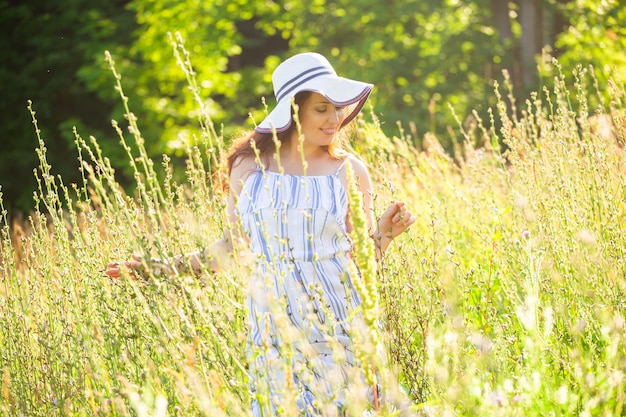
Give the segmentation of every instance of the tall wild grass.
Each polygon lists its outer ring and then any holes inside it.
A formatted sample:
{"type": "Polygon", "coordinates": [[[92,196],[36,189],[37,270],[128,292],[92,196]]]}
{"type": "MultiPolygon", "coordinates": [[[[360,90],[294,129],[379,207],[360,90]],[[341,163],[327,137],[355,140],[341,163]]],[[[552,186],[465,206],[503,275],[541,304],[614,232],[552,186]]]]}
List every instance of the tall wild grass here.
{"type": "MultiPolygon", "coordinates": [[[[376,189],[374,200],[377,212],[396,199],[404,200],[417,216],[417,224],[396,240],[379,265],[360,258],[364,280],[359,287],[377,320],[367,320],[369,332],[384,345],[388,359],[378,365],[381,376],[398,382],[417,416],[464,416],[616,416],[624,414],[626,358],[624,304],[626,268],[626,129],[624,85],[614,82],[587,92],[589,73],[581,68],[568,86],[556,63],[555,88],[534,93],[526,103],[514,103],[507,85],[495,87],[500,102],[487,121],[474,114],[455,129],[460,139],[454,156],[445,153],[434,136],[425,133],[421,150],[411,145],[416,138],[384,136],[376,120],[360,120],[352,135],[353,148],[369,164],[376,189]]],[[[175,51],[199,105],[200,136],[188,139],[185,181],[177,181],[170,159],[155,162],[146,155],[139,124],[130,109],[112,59],[108,57],[127,111],[126,120],[113,124],[135,173],[136,192],[127,195],[115,178],[115,165],[100,150],[96,139],[75,133],[83,183],[66,184],[52,173],[33,110],[32,115],[39,146],[38,190],[34,193],[35,209],[26,223],[11,222],[2,208],[0,256],[0,416],[240,416],[248,413],[245,301],[249,268],[234,252],[228,270],[216,274],[156,276],[148,271],[146,279],[110,279],[102,273],[108,261],[128,259],[133,252],[163,258],[201,248],[222,236],[226,195],[219,175],[225,143],[212,124],[199,93],[183,40],[175,39],[175,51]],[[165,176],[158,176],[154,163],[160,163],[165,176]]],[[[360,415],[367,405],[354,396],[353,415],[360,415]]],[[[371,249],[363,242],[356,257],[371,256],[371,249]]],[[[398,415],[393,407],[382,407],[375,415],[398,415]]],[[[362,243],[365,232],[356,228],[362,243]]]]}

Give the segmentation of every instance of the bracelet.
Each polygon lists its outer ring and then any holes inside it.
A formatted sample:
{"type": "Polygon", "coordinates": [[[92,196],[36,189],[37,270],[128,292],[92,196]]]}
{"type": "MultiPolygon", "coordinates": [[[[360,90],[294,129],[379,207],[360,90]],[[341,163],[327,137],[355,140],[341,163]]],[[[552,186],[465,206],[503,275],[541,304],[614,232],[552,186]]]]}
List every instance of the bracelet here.
{"type": "Polygon", "coordinates": [[[376,237],[375,234],[371,234],[370,237],[371,238],[374,240],[376,246],[380,249],[383,236],[381,232],[378,232],[378,234],[376,237]]]}
{"type": "Polygon", "coordinates": [[[186,260],[185,259],[184,255],[175,255],[173,259],[173,265],[176,270],[180,273],[182,272],[186,272],[188,269],[188,261],[186,260]]]}

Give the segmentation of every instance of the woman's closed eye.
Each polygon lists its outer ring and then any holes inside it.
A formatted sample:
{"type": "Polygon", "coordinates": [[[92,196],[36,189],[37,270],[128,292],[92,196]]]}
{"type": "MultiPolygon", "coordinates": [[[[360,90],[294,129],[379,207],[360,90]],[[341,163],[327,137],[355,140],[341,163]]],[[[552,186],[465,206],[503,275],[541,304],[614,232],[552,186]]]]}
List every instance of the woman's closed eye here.
{"type": "MultiPolygon", "coordinates": [[[[333,107],[325,106],[326,107],[321,107],[316,109],[317,112],[322,113],[323,113],[333,108],[333,107]]],[[[338,113],[343,113],[345,107],[334,107],[334,111],[338,113]]]]}

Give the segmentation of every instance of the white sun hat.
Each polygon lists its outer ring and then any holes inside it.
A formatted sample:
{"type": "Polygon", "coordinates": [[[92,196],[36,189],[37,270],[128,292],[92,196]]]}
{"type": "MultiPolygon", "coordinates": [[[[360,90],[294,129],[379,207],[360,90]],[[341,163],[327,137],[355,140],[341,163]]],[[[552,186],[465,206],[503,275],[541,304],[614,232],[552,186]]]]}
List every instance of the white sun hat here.
{"type": "Polygon", "coordinates": [[[340,77],[336,73],[332,66],[325,57],[317,53],[309,53],[295,55],[281,63],[272,74],[272,79],[277,105],[269,114],[254,130],[260,133],[271,133],[276,130],[277,134],[288,129],[292,121],[292,99],[298,92],[309,91],[321,94],[333,104],[338,107],[352,106],[350,113],[342,123],[342,127],[349,123],[360,111],[374,86],[371,84],[340,77]]]}

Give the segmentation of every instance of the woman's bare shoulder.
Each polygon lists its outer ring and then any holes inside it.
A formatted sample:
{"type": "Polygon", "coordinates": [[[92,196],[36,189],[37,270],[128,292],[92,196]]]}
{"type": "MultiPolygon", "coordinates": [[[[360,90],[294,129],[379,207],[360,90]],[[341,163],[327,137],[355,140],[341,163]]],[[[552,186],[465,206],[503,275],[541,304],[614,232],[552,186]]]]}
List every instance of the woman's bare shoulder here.
{"type": "Polygon", "coordinates": [[[349,163],[353,170],[355,176],[369,175],[367,166],[363,160],[356,155],[351,153],[348,153],[345,158],[345,163],[349,163]]]}
{"type": "Polygon", "coordinates": [[[233,163],[232,168],[230,174],[230,184],[231,188],[235,191],[240,191],[246,179],[254,172],[258,169],[258,165],[255,157],[249,156],[239,156],[233,163]]]}

